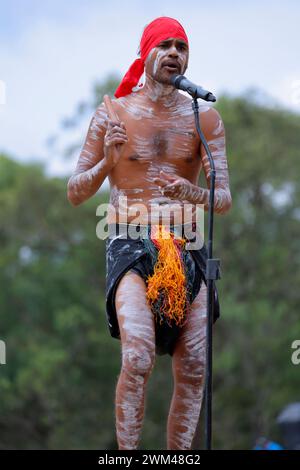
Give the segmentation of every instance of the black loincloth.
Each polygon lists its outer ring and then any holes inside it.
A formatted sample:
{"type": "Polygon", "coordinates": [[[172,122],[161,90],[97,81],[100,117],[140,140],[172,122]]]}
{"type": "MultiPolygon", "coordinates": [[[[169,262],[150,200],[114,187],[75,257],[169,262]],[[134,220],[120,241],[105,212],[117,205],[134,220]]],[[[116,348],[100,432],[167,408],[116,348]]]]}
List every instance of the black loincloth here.
{"type": "MultiPolygon", "coordinates": [[[[115,297],[117,288],[120,281],[126,272],[132,270],[136,272],[144,279],[145,283],[148,276],[153,274],[153,270],[155,262],[149,251],[149,246],[155,247],[149,236],[146,240],[141,237],[135,240],[128,237],[126,230],[129,226],[125,224],[117,224],[112,226],[113,235],[106,239],[106,315],[111,336],[120,340],[120,334],[115,304],[115,297]]],[[[183,258],[187,282],[187,294],[189,303],[192,303],[200,290],[202,281],[207,282],[205,277],[206,269],[207,251],[204,243],[201,249],[194,250],[184,250],[184,254],[183,258]]],[[[165,321],[162,325],[155,321],[156,350],[156,354],[162,355],[167,353],[172,356],[176,341],[180,332],[180,327],[175,324],[170,327],[165,321]]],[[[220,309],[217,289],[214,283],[214,322],[220,315],[220,309]]],[[[150,234],[150,226],[142,226],[143,233],[143,238],[145,236],[145,229],[150,234]]],[[[170,231],[178,230],[178,226],[171,226],[170,231]]]]}

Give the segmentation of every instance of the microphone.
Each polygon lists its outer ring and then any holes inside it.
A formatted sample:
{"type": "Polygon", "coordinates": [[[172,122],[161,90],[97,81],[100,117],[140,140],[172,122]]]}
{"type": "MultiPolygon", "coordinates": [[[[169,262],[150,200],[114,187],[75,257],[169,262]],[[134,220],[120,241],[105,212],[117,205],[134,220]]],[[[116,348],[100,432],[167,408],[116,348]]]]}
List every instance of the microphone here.
{"type": "Polygon", "coordinates": [[[200,98],[206,101],[216,102],[216,97],[210,92],[206,90],[201,87],[196,85],[190,81],[183,75],[173,75],[171,78],[171,82],[174,86],[175,88],[179,89],[188,93],[194,98],[200,98]]]}

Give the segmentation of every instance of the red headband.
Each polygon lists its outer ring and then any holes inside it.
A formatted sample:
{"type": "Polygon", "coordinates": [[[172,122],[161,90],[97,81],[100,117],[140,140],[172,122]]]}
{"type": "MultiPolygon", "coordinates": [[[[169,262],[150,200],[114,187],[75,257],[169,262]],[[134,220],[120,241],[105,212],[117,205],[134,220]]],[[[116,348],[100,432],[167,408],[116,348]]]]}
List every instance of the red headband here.
{"type": "Polygon", "coordinates": [[[145,62],[150,51],[160,43],[160,42],[170,38],[183,39],[188,45],[188,38],[181,24],[175,19],[167,17],[159,17],[148,24],[143,33],[140,43],[141,58],[136,59],[132,64],[124,76],[115,93],[115,97],[117,98],[128,95],[132,92],[132,88],[137,85],[144,71],[145,62]]]}

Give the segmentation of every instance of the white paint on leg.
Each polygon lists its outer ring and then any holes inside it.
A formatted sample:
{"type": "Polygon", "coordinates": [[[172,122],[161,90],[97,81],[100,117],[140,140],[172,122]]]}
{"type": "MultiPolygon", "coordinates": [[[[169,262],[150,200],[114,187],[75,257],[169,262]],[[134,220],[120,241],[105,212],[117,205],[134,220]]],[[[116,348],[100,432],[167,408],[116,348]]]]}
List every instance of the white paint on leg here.
{"type": "Polygon", "coordinates": [[[155,337],[154,322],[151,311],[146,300],[146,288],[143,280],[136,273],[128,272],[121,281],[118,287],[116,297],[116,305],[122,344],[122,367],[116,391],[116,428],[118,444],[120,449],[136,449],[138,445],[144,413],[144,400],[146,383],[154,365],[155,355],[155,337]]]}

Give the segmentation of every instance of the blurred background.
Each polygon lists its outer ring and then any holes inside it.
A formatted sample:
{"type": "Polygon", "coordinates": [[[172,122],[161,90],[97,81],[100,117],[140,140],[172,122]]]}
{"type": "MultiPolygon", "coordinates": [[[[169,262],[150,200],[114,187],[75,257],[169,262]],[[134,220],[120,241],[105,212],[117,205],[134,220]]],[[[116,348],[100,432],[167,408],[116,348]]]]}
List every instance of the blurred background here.
{"type": "MultiPolygon", "coordinates": [[[[213,422],[214,447],[220,449],[250,449],[261,435],[281,443],[284,439],[276,419],[287,404],[300,401],[300,364],[292,360],[293,343],[300,338],[300,246],[299,242],[300,218],[300,85],[299,38],[300,4],[296,1],[220,1],[114,1],[44,0],[5,0],[1,2],[0,35],[0,340],[6,348],[6,358],[0,361],[0,449],[115,449],[114,395],[121,362],[120,342],[110,337],[105,316],[105,243],[96,237],[96,207],[109,198],[107,181],[95,196],[79,207],[72,207],[66,197],[66,182],[74,169],[93,113],[106,92],[113,94],[120,79],[135,58],[143,27],[156,17],[164,15],[177,18],[185,27],[190,43],[190,65],[186,74],[193,81],[212,91],[218,98],[216,104],[225,124],[233,208],[229,213],[215,218],[215,257],[221,258],[222,278],[218,283],[222,316],[215,326],[213,422]]],[[[156,365],[148,384],[145,416],[140,449],[163,449],[166,445],[166,422],[173,387],[170,356],[157,356],[156,365]]],[[[200,420],[194,443],[195,450],[204,445],[203,424],[200,420]]],[[[202,176],[198,184],[206,185],[202,176]]]]}

